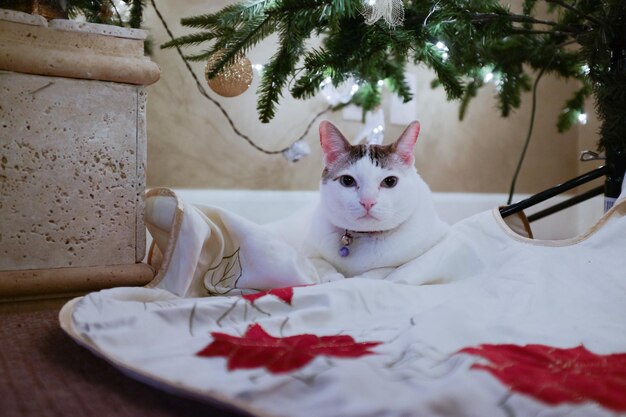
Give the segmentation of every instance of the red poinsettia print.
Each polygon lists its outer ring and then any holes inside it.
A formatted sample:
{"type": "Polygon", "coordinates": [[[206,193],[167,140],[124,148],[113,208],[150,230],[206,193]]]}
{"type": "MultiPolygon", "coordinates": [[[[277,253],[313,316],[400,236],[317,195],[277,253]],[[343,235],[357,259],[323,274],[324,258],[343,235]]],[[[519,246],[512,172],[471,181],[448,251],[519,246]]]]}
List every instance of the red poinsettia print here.
{"type": "Polygon", "coordinates": [[[250,326],[242,337],[216,332],[210,333],[215,340],[195,355],[203,357],[226,357],[228,370],[258,368],[263,367],[272,373],[284,373],[299,369],[306,365],[318,356],[322,355],[341,358],[355,358],[375,353],[369,349],[381,344],[377,342],[366,342],[358,343],[350,336],[345,335],[331,336],[319,336],[311,334],[303,334],[281,338],[270,336],[258,323],[250,326]]]}
{"type": "Polygon", "coordinates": [[[484,364],[473,364],[472,369],[486,370],[513,390],[533,397],[549,404],[574,403],[594,401],[613,411],[626,411],[626,353],[599,355],[589,351],[583,346],[565,349],[542,345],[486,345],[464,348],[459,352],[480,356],[489,362],[484,364]]]}
{"type": "Polygon", "coordinates": [[[293,297],[293,287],[286,287],[284,288],[279,288],[273,289],[266,291],[262,291],[257,293],[244,295],[242,297],[252,303],[256,300],[267,295],[272,295],[280,299],[286,303],[291,305],[293,297]]]}

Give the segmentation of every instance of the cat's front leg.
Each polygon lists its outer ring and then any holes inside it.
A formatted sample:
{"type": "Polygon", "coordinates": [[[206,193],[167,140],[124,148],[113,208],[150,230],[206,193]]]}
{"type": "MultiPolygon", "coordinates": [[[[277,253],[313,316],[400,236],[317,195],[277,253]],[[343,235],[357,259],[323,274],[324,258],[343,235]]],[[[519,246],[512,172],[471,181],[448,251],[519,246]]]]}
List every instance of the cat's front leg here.
{"type": "Polygon", "coordinates": [[[310,260],[313,265],[317,271],[320,283],[330,282],[345,279],[345,276],[341,273],[329,262],[322,258],[311,258],[310,260]]]}
{"type": "Polygon", "coordinates": [[[358,275],[359,279],[360,278],[382,280],[388,278],[386,277],[398,268],[392,267],[382,267],[380,268],[375,268],[364,272],[358,275]]]}

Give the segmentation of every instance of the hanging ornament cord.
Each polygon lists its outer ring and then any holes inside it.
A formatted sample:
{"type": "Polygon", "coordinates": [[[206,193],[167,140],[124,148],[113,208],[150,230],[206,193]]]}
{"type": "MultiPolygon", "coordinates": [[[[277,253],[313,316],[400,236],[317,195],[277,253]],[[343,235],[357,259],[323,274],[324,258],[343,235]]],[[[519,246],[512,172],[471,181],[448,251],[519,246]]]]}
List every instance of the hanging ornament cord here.
{"type": "MultiPolygon", "coordinates": [[[[188,71],[194,80],[199,91],[203,96],[214,104],[221,112],[227,120],[235,134],[243,139],[251,145],[252,147],[261,152],[269,155],[284,154],[290,150],[295,144],[303,139],[308,133],[313,124],[318,118],[332,109],[332,106],[329,106],[315,115],[313,119],[310,121],[302,135],[288,146],[280,150],[268,150],[263,148],[256,144],[253,140],[238,129],[227,112],[220,103],[209,95],[199,80],[188,61],[182,52],[179,46],[175,46],[179,56],[183,61],[188,71]]],[[[151,3],[159,19],[171,40],[174,40],[174,36],[162,15],[160,11],[157,7],[155,1],[151,0],[151,3]]]]}
{"type": "MultiPolygon", "coordinates": [[[[532,99],[531,116],[528,130],[524,145],[513,177],[511,181],[509,193],[507,201],[507,205],[511,205],[515,191],[516,183],[521,170],[532,135],[535,119],[537,104],[537,87],[547,67],[543,67],[540,71],[534,83],[532,91],[532,99]]],[[[548,66],[552,64],[554,57],[549,61],[548,66]]]]}

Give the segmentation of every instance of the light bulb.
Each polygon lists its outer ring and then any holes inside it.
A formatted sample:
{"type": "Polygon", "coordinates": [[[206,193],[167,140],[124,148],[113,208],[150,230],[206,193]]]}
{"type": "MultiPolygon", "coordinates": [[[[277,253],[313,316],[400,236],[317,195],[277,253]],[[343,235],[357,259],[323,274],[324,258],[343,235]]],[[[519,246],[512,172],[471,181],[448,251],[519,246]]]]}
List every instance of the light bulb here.
{"type": "Polygon", "coordinates": [[[442,51],[442,58],[445,62],[449,57],[449,53],[448,55],[449,49],[445,43],[441,41],[438,41],[435,45],[435,47],[441,51],[442,51]]]}

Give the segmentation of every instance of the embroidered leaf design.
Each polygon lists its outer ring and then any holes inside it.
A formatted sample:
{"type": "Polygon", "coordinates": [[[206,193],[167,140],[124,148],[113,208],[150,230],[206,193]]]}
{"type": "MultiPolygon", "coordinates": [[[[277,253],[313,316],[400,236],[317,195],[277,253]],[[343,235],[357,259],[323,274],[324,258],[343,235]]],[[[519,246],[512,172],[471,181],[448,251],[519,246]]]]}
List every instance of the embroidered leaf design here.
{"type": "Polygon", "coordinates": [[[599,355],[589,351],[583,346],[565,349],[536,344],[523,346],[506,344],[498,345],[485,344],[477,347],[465,348],[458,352],[479,356],[488,362],[473,364],[472,369],[485,370],[513,390],[533,397],[549,404],[578,403],[594,401],[613,411],[626,411],[626,353],[599,355]]]}
{"type": "Polygon", "coordinates": [[[216,266],[207,270],[204,280],[205,285],[210,295],[224,295],[237,288],[237,284],[243,273],[240,257],[240,248],[238,248],[232,255],[223,257],[219,264],[216,266]]]}
{"type": "Polygon", "coordinates": [[[214,340],[195,355],[203,357],[226,357],[228,370],[259,368],[263,367],[272,373],[284,373],[299,369],[306,365],[319,355],[343,358],[354,358],[375,353],[369,349],[380,344],[380,342],[364,342],[358,343],[350,336],[345,335],[331,336],[319,336],[311,334],[303,334],[281,338],[271,336],[258,324],[252,324],[242,337],[215,332],[211,333],[214,340]]]}
{"type": "Polygon", "coordinates": [[[272,289],[267,291],[262,291],[257,293],[244,295],[242,297],[248,301],[253,304],[258,299],[267,295],[272,295],[278,298],[283,301],[289,305],[293,304],[292,303],[293,295],[293,287],[287,287],[283,288],[272,289]]]}

